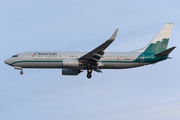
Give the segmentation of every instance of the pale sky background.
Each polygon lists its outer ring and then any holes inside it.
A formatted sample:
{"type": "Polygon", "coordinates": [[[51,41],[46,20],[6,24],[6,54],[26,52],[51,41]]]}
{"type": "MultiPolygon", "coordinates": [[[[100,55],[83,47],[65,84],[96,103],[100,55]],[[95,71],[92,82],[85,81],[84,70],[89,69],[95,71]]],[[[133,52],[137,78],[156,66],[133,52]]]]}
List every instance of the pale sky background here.
{"type": "Polygon", "coordinates": [[[179,38],[180,32],[180,0],[92,0],[88,1],[82,0],[7,0],[1,0],[0,5],[0,52],[1,50],[0,65],[0,120],[180,120],[180,54],[179,50],[180,42],[179,38]],[[173,58],[156,64],[137,68],[117,70],[103,70],[103,73],[97,73],[93,72],[93,77],[89,81],[86,77],[86,71],[75,77],[61,75],[61,69],[24,69],[24,75],[20,76],[19,71],[10,66],[4,64],[4,60],[17,53],[23,52],[36,51],[90,51],[104,42],[112,35],[116,28],[120,28],[116,38],[116,40],[106,49],[110,51],[127,52],[141,48],[148,44],[152,39],[166,23],[174,23],[174,24],[168,47],[178,46],[169,56],[173,58]]]}

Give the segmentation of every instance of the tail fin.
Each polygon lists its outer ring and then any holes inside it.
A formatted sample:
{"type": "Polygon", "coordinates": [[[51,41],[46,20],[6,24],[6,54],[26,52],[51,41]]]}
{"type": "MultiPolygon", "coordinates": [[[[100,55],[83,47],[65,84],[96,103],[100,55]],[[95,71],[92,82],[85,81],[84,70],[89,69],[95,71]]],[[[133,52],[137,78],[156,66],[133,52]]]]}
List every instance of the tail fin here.
{"type": "Polygon", "coordinates": [[[174,23],[167,23],[161,30],[153,39],[145,48],[135,51],[138,52],[142,52],[155,53],[159,53],[167,49],[167,47],[169,40],[173,24],[174,23]]]}

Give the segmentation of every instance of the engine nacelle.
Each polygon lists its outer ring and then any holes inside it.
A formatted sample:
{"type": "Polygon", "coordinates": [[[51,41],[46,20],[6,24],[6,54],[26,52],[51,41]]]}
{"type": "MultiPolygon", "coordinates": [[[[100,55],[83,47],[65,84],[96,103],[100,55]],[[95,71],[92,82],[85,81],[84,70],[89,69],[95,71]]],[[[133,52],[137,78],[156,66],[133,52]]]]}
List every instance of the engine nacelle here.
{"type": "Polygon", "coordinates": [[[66,69],[62,69],[62,75],[77,75],[82,71],[78,70],[66,69]]]}
{"type": "Polygon", "coordinates": [[[68,67],[66,68],[73,67],[79,67],[79,61],[76,59],[63,59],[62,62],[63,67],[68,67]]]}

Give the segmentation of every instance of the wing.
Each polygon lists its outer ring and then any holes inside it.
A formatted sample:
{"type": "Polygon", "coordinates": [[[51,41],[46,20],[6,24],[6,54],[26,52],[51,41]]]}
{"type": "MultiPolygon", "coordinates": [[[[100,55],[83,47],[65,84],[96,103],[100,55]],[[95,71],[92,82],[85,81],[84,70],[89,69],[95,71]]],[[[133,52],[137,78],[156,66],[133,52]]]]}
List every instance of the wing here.
{"type": "Polygon", "coordinates": [[[104,50],[115,40],[118,30],[117,28],[116,30],[109,40],[108,40],[96,48],[90,52],[86,54],[80,58],[78,59],[81,61],[87,61],[98,62],[100,60],[104,53],[104,50]]]}

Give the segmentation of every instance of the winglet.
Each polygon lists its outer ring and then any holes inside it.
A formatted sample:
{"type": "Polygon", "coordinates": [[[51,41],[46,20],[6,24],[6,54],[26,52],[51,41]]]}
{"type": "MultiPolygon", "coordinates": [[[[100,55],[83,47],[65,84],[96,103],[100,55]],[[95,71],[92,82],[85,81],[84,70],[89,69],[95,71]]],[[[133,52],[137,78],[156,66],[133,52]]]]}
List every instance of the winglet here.
{"type": "Polygon", "coordinates": [[[112,41],[115,39],[118,31],[118,30],[117,28],[109,40],[112,41]]]}

